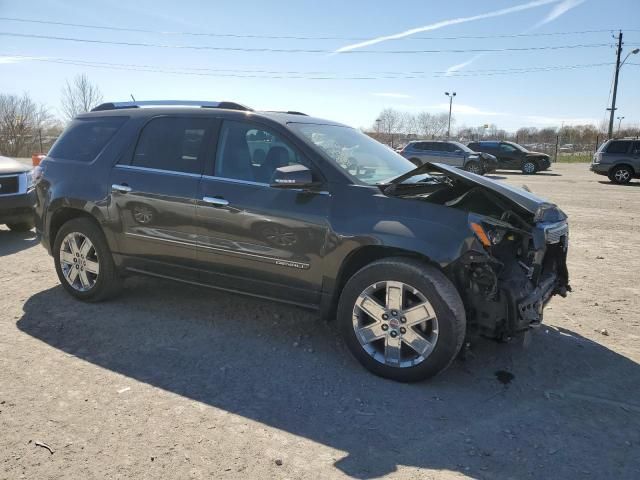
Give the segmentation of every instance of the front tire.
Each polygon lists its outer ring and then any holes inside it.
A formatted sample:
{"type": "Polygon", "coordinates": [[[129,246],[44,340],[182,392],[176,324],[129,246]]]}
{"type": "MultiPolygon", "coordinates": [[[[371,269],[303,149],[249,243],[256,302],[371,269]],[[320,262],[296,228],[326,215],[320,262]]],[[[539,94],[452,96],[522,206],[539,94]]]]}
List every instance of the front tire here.
{"type": "Polygon", "coordinates": [[[467,171],[478,175],[482,175],[485,173],[483,167],[479,162],[471,161],[466,164],[464,168],[467,171]]]}
{"type": "Polygon", "coordinates": [[[362,365],[376,375],[402,382],[420,381],[438,374],[450,365],[460,350],[465,336],[466,321],[463,303],[455,287],[442,272],[426,263],[408,258],[393,257],[374,262],[358,271],[347,283],[342,292],[338,307],[338,323],[344,339],[351,352],[362,365]]]}
{"type": "Polygon", "coordinates": [[[103,233],[96,223],[87,218],[75,218],[67,222],[58,230],[53,247],[53,252],[56,270],[59,280],[64,288],[74,297],[84,301],[97,302],[105,300],[112,297],[119,292],[121,285],[121,280],[117,272],[110,249],[107,244],[103,233]]]}
{"type": "Polygon", "coordinates": [[[633,173],[630,167],[624,165],[615,167],[611,170],[609,174],[609,178],[612,182],[620,185],[629,183],[633,177],[633,173]]]}

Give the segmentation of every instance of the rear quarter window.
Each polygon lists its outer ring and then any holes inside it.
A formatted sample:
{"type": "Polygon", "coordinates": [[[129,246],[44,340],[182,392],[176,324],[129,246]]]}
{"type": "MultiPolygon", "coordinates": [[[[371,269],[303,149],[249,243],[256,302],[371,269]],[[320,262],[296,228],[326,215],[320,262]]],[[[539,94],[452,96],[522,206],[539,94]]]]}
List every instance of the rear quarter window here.
{"type": "Polygon", "coordinates": [[[628,152],[632,142],[624,141],[611,141],[606,148],[606,153],[617,154],[624,154],[628,152]]]}
{"type": "Polygon", "coordinates": [[[109,142],[120,128],[124,124],[128,117],[113,117],[97,117],[77,119],[72,122],[54,144],[47,155],[52,158],[71,160],[87,163],[93,161],[109,142]]]}

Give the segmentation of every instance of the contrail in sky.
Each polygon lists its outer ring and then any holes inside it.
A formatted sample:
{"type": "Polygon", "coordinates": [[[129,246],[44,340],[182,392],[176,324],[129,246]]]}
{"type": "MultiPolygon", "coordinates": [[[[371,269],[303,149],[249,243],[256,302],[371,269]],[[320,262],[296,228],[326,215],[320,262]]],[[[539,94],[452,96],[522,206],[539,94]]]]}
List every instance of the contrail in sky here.
{"type": "MultiPolygon", "coordinates": [[[[395,34],[375,38],[361,42],[344,46],[336,50],[334,53],[341,53],[369,46],[391,40],[394,40],[410,36],[418,33],[435,30],[449,26],[480,20],[497,17],[550,4],[556,3],[560,0],[535,0],[530,2],[482,14],[466,17],[461,17],[442,21],[408,30],[395,34]]],[[[572,3],[579,2],[582,0],[566,0],[562,3],[572,3]]],[[[555,18],[565,12],[561,11],[555,18]]]]}

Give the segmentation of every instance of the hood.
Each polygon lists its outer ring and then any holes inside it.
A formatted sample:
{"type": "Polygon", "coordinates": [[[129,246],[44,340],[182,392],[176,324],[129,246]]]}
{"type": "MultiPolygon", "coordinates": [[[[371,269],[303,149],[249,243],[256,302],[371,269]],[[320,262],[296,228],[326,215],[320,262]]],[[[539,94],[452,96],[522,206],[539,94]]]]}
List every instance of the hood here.
{"type": "Polygon", "coordinates": [[[0,156],[0,175],[5,174],[20,173],[28,171],[32,168],[22,163],[7,157],[0,156]]]}
{"type": "Polygon", "coordinates": [[[496,194],[511,201],[535,216],[535,221],[558,221],[566,219],[566,215],[553,204],[525,190],[475,174],[466,171],[455,167],[439,163],[425,163],[425,164],[391,181],[391,183],[400,183],[418,174],[427,173],[430,171],[438,171],[465,183],[484,187],[496,194]]]}
{"type": "Polygon", "coordinates": [[[492,162],[496,162],[497,164],[497,157],[494,156],[494,155],[484,152],[479,152],[478,155],[480,155],[484,160],[488,160],[492,162]]]}

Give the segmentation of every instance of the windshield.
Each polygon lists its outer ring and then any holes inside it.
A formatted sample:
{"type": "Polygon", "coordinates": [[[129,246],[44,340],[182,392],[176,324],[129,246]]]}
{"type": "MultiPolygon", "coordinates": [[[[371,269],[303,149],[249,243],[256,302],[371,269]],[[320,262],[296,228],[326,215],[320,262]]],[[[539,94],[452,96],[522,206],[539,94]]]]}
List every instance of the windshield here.
{"type": "Polygon", "coordinates": [[[474,151],[465,145],[459,142],[453,141],[449,142],[453,145],[458,149],[459,149],[464,152],[469,153],[475,153],[474,151]]]}
{"type": "Polygon", "coordinates": [[[397,177],[415,169],[415,165],[386,146],[359,131],[349,127],[333,125],[298,123],[291,123],[290,126],[299,132],[314,145],[318,147],[357,182],[374,185],[388,179],[397,177]]]}
{"type": "Polygon", "coordinates": [[[505,143],[512,146],[518,150],[526,153],[530,153],[529,152],[527,149],[516,143],[510,142],[503,142],[505,143]]]}

